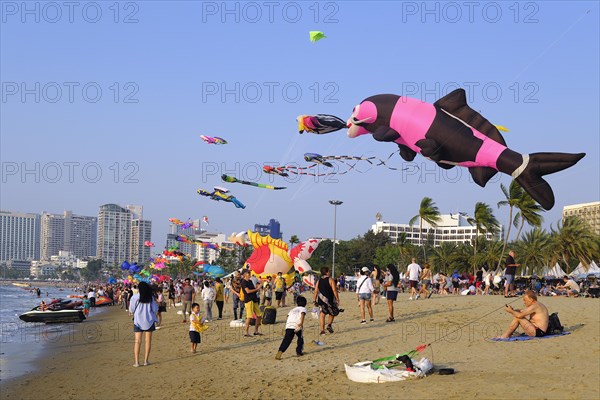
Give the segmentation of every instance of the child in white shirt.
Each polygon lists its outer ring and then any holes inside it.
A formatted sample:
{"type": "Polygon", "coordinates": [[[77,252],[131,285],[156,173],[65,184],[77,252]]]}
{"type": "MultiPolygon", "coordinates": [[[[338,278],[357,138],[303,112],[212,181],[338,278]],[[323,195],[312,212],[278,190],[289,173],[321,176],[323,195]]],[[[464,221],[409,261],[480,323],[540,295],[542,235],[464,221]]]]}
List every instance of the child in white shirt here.
{"type": "Polygon", "coordinates": [[[284,337],[277,354],[275,358],[280,361],[283,354],[289,347],[295,334],[298,337],[296,349],[297,356],[304,356],[303,349],[304,342],[303,335],[303,325],[305,316],[307,313],[306,307],[307,301],[303,296],[298,296],[296,302],[297,306],[289,312],[286,324],[286,328],[284,337]]]}

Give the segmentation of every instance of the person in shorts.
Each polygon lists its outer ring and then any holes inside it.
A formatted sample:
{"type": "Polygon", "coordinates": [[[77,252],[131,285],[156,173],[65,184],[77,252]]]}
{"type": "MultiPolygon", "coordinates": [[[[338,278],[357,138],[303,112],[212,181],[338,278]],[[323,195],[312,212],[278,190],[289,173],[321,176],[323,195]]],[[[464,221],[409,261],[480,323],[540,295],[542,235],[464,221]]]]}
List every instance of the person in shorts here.
{"type": "Polygon", "coordinates": [[[409,281],[411,293],[410,300],[414,299],[417,300],[418,296],[417,289],[421,272],[422,270],[419,264],[416,263],[416,258],[412,258],[412,262],[408,265],[406,274],[409,278],[409,281]]]}
{"type": "Polygon", "coordinates": [[[202,328],[202,323],[200,315],[200,305],[197,303],[193,303],[191,307],[190,320],[189,335],[191,343],[191,352],[195,354],[197,350],[197,346],[201,341],[200,332],[202,328]]]}
{"type": "Polygon", "coordinates": [[[279,308],[283,306],[284,305],[284,301],[283,299],[285,291],[285,280],[283,277],[281,272],[278,272],[277,276],[275,279],[275,295],[277,303],[277,307],[279,308]]]}
{"type": "Polygon", "coordinates": [[[254,336],[263,336],[259,331],[262,317],[259,305],[258,293],[260,289],[260,286],[255,286],[251,279],[251,271],[247,269],[242,273],[241,289],[246,313],[245,332],[244,337],[250,337],[249,330],[250,322],[254,315],[256,316],[254,336]]]}
{"type": "Polygon", "coordinates": [[[506,260],[505,265],[506,269],[505,270],[505,286],[504,297],[506,298],[510,297],[514,297],[514,280],[516,272],[516,268],[521,265],[516,263],[514,258],[516,254],[513,250],[511,250],[506,260]]]}
{"type": "Polygon", "coordinates": [[[366,324],[365,313],[365,304],[366,304],[370,317],[370,322],[374,322],[372,305],[371,299],[374,288],[370,276],[371,272],[368,267],[363,267],[361,270],[361,275],[357,282],[357,286],[356,291],[359,304],[360,311],[361,317],[361,324],[366,324]]]}
{"type": "Polygon", "coordinates": [[[429,298],[431,294],[429,290],[431,284],[432,274],[430,267],[428,263],[425,263],[423,269],[421,273],[421,279],[422,283],[421,288],[419,292],[419,295],[421,295],[423,299],[429,298]]]}
{"type": "Polygon", "coordinates": [[[394,308],[393,303],[397,298],[398,292],[399,274],[394,264],[388,264],[386,276],[383,285],[386,290],[386,296],[389,316],[385,322],[394,322],[394,308]]]}

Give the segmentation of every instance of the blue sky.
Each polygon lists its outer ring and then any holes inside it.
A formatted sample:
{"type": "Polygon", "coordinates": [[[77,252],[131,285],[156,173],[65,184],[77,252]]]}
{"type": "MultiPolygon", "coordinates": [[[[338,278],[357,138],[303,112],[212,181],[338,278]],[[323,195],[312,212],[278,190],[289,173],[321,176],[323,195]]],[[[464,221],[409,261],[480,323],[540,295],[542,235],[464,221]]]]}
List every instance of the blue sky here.
{"type": "MultiPolygon", "coordinates": [[[[509,176],[498,176],[483,189],[471,182],[466,170],[443,171],[420,156],[416,160],[417,168],[402,172],[361,163],[349,174],[324,178],[294,177],[290,180],[258,173],[263,164],[290,163],[305,165],[302,154],[389,156],[396,146],[374,141],[369,135],[349,140],[343,131],[321,136],[297,133],[295,118],[300,114],[329,113],[347,120],[355,104],[378,92],[402,94],[432,102],[457,86],[466,87],[471,105],[493,122],[510,128],[504,136],[510,148],[523,153],[545,151],[584,152],[588,155],[573,168],[547,177],[556,195],[556,207],[545,214],[546,226],[557,223],[564,205],[600,199],[599,52],[599,11],[597,2],[475,2],[471,10],[461,2],[317,2],[252,2],[143,1],[139,2],[77,2],[73,9],[42,2],[2,2],[1,49],[1,138],[2,186],[0,201],[2,210],[31,212],[71,210],[78,215],[96,215],[101,203],[144,205],[144,218],[153,220],[153,241],[163,245],[171,216],[182,219],[209,216],[212,229],[228,233],[244,230],[274,218],[281,221],[284,239],[333,236],[333,208],[327,201],[334,198],[345,202],[338,209],[338,238],[348,239],[367,232],[379,211],[386,222],[407,222],[416,212],[423,196],[432,197],[442,212],[471,212],[477,200],[495,205],[501,198],[500,183],[510,184],[509,176]],[[248,207],[244,210],[198,196],[196,189],[225,186],[248,207]],[[289,188],[280,192],[233,184],[222,184],[221,173],[289,188]],[[200,141],[200,134],[226,138],[228,145],[210,146],[200,141]],[[308,41],[309,30],[323,30],[328,37],[314,44],[308,41]]],[[[394,167],[407,167],[396,154],[388,163],[394,167]]],[[[496,215],[505,225],[509,213],[501,208],[496,215]]]]}

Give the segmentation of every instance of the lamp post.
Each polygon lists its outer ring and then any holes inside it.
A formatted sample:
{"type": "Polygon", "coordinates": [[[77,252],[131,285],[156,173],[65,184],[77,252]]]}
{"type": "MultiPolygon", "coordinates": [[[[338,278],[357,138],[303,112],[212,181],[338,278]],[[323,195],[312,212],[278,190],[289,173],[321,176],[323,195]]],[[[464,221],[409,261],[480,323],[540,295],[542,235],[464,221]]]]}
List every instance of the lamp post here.
{"type": "Polygon", "coordinates": [[[337,206],[343,204],[343,202],[338,200],[331,200],[328,202],[334,206],[334,231],[333,250],[332,271],[332,277],[335,281],[335,258],[336,236],[336,224],[337,210],[337,206]]]}

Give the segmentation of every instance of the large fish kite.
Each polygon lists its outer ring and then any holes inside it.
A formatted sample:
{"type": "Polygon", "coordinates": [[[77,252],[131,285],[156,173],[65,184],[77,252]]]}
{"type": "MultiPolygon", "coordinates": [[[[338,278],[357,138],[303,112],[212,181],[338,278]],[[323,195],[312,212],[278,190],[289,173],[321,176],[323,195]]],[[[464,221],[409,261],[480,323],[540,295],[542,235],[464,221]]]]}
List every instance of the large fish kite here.
{"type": "Polygon", "coordinates": [[[521,154],[508,148],[498,128],[477,112],[468,106],[464,89],[457,89],[432,104],[415,99],[391,94],[382,94],[369,97],[356,106],[347,122],[349,138],[353,138],[366,134],[372,134],[376,141],[394,142],[399,146],[401,157],[407,161],[412,161],[418,153],[437,163],[441,168],[450,169],[457,165],[468,168],[475,182],[482,187],[499,171],[512,176],[534,200],[547,210],[554,206],[555,201],[552,189],[542,176],[563,170],[572,166],[585,156],[585,153],[572,154],[564,153],[543,153],[521,154]]]}

